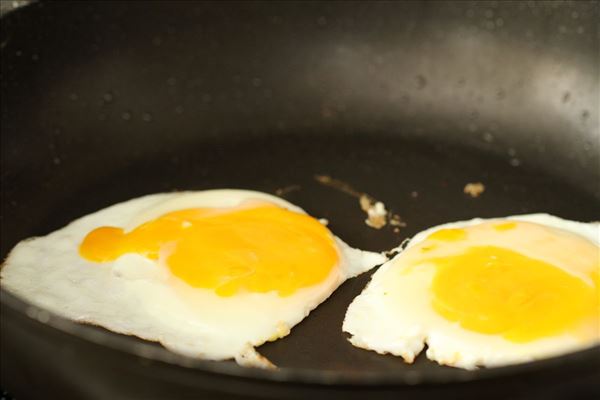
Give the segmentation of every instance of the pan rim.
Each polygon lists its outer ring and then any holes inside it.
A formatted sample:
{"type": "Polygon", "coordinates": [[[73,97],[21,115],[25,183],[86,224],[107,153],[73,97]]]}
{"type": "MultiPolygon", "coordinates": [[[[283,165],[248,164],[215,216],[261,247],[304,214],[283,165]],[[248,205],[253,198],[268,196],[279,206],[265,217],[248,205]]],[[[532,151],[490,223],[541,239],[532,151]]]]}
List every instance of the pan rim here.
{"type": "Polygon", "coordinates": [[[431,374],[420,371],[366,371],[356,372],[288,367],[281,367],[274,371],[256,368],[243,367],[231,362],[226,363],[192,358],[174,353],[161,346],[154,343],[111,332],[103,329],[99,330],[60,316],[43,308],[28,303],[0,286],[0,305],[7,307],[21,316],[45,327],[53,329],[91,344],[110,349],[123,354],[176,367],[235,378],[242,378],[275,383],[293,383],[331,386],[344,385],[370,387],[378,385],[389,386],[410,386],[443,385],[481,381],[519,375],[523,378],[527,375],[558,368],[588,367],[600,368],[600,344],[578,351],[525,363],[472,370],[453,369],[449,374],[431,374]]]}

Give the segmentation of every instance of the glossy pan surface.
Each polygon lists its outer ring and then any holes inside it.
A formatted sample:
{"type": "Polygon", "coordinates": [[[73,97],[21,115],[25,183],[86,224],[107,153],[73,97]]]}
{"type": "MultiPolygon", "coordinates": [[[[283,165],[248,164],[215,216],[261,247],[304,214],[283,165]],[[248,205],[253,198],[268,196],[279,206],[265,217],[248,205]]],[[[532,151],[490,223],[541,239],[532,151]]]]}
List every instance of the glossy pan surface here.
{"type": "MultiPolygon", "coordinates": [[[[50,232],[83,215],[112,204],[149,193],[186,189],[245,188],[274,193],[293,186],[282,196],[317,216],[329,219],[331,230],[355,247],[378,251],[390,249],[422,229],[448,221],[541,212],[581,221],[600,220],[600,168],[598,120],[598,2],[565,3],[457,2],[238,2],[65,2],[34,4],[2,18],[1,114],[2,258],[21,239],[50,232]],[[356,199],[315,181],[315,174],[337,178],[384,202],[408,224],[399,231],[368,229],[356,199]],[[487,191],[475,199],[462,193],[465,183],[484,182],[487,191]]],[[[368,273],[346,283],[285,338],[258,349],[281,368],[276,372],[242,369],[231,362],[215,363],[180,358],[155,345],[63,320],[31,308],[2,290],[2,384],[19,395],[142,398],[207,394],[218,398],[395,397],[402,393],[416,398],[485,396],[489,398],[560,398],[575,392],[592,393],[600,364],[598,348],[550,360],[510,367],[469,372],[435,365],[422,357],[410,366],[395,358],[353,348],[340,329],[346,307],[369,280],[368,273]]]]}

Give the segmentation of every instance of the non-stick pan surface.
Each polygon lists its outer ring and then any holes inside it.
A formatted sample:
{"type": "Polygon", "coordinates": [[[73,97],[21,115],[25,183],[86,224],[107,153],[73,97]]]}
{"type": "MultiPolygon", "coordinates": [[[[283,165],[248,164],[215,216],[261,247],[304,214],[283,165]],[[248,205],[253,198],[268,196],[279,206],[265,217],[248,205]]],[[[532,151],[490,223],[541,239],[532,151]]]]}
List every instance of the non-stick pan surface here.
{"type": "MultiPolygon", "coordinates": [[[[2,161],[2,257],[21,239],[53,231],[76,218],[109,205],[144,194],[185,189],[244,188],[279,194],[318,217],[327,218],[333,231],[353,246],[376,251],[388,250],[422,229],[449,221],[542,212],[580,221],[600,220],[600,170],[598,132],[598,3],[553,4],[485,2],[305,3],[77,2],[35,4],[2,18],[2,161]],[[389,226],[377,231],[366,226],[357,199],[314,180],[316,175],[330,175],[382,201],[408,225],[396,233],[389,226]],[[468,182],[483,182],[487,190],[477,199],[462,193],[468,182]]],[[[274,372],[240,368],[231,362],[215,363],[185,359],[147,343],[91,327],[77,325],[32,308],[2,290],[2,385],[23,396],[108,398],[155,398],[199,395],[264,398],[398,397],[425,398],[433,397],[546,398],[593,394],[600,364],[598,348],[550,360],[518,366],[470,372],[436,365],[421,357],[411,366],[396,358],[353,348],[340,330],[346,307],[370,279],[368,273],[346,283],[285,338],[258,349],[282,369],[274,372]]]]}

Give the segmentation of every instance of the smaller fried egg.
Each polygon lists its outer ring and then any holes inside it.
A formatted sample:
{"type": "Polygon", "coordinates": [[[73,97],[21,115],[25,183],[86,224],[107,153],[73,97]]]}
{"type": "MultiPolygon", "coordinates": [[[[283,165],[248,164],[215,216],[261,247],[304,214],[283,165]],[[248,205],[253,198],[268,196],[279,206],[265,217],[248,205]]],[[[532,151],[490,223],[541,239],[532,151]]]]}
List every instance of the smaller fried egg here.
{"type": "Polygon", "coordinates": [[[379,268],[366,288],[348,307],[342,330],[351,334],[350,342],[357,347],[399,356],[409,363],[427,346],[426,357],[441,364],[470,369],[480,366],[496,366],[531,361],[593,346],[600,341],[599,275],[600,265],[600,224],[569,221],[545,214],[536,214],[494,219],[477,219],[438,226],[417,234],[402,252],[379,268]]]}
{"type": "Polygon", "coordinates": [[[46,236],[24,240],[12,250],[1,271],[2,286],[31,303],[73,320],[98,325],[113,331],[159,342],[169,349],[188,356],[214,360],[235,358],[241,365],[269,365],[254,351],[254,347],[285,336],[344,281],[384,262],[386,258],[380,254],[353,249],[331,233],[324,225],[301,209],[279,198],[259,192],[240,190],[211,190],[150,195],[118,204],[82,218],[46,236]]]}

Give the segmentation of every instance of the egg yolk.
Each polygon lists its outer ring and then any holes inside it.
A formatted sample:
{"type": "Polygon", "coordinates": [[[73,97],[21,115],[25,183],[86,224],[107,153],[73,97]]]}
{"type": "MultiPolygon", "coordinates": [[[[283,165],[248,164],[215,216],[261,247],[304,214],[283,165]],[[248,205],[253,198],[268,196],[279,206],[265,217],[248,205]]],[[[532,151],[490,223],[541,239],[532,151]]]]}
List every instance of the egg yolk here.
{"type": "Polygon", "coordinates": [[[129,232],[117,227],[99,227],[86,236],[79,248],[81,256],[90,261],[99,262],[112,261],[127,253],[137,253],[150,259],[165,263],[173,274],[193,287],[212,289],[220,296],[230,296],[242,291],[263,293],[275,290],[280,296],[292,295],[296,290],[322,282],[338,264],[339,257],[334,239],[329,231],[316,219],[269,204],[263,204],[253,207],[240,207],[228,209],[204,208],[187,209],[168,213],[141,225],[129,232]]]}
{"type": "Polygon", "coordinates": [[[598,270],[600,270],[600,247],[575,235],[536,224],[515,221],[486,223],[461,229],[442,229],[435,232],[413,250],[409,249],[406,256],[411,261],[401,272],[404,276],[422,264],[435,267],[430,289],[432,307],[438,314],[468,330],[486,334],[497,334],[511,341],[520,343],[560,334],[572,330],[576,331],[578,326],[597,326],[600,316],[598,270]],[[572,270],[581,273],[589,279],[567,272],[572,270]]]}
{"type": "Polygon", "coordinates": [[[461,229],[441,229],[429,235],[428,239],[430,239],[448,242],[452,242],[462,240],[466,238],[466,232],[461,229]]]}
{"type": "Polygon", "coordinates": [[[467,329],[486,334],[501,334],[507,339],[517,342],[525,342],[541,337],[557,334],[575,325],[587,316],[594,315],[596,307],[596,290],[582,280],[548,263],[534,259],[510,250],[493,246],[471,247],[466,253],[457,256],[441,258],[434,261],[438,268],[432,283],[433,305],[436,311],[447,319],[459,322],[461,326],[467,329]]]}
{"type": "Polygon", "coordinates": [[[509,230],[514,229],[517,227],[517,223],[515,222],[503,222],[505,223],[501,223],[493,225],[493,228],[498,231],[505,231],[509,230]]]}

